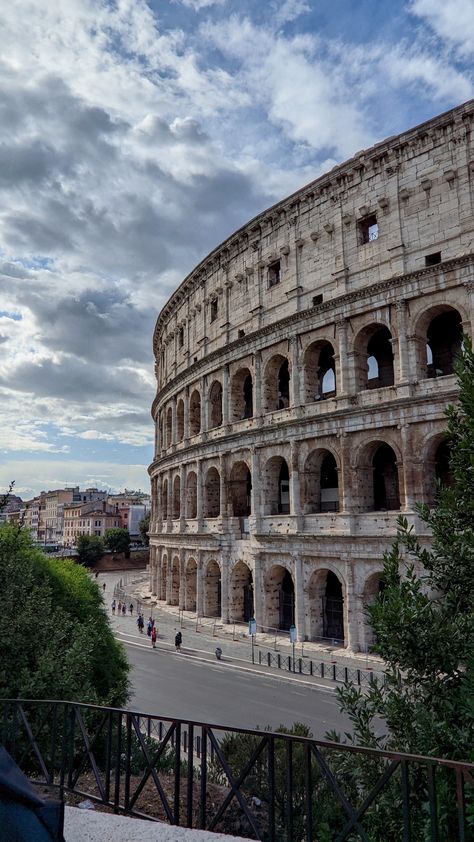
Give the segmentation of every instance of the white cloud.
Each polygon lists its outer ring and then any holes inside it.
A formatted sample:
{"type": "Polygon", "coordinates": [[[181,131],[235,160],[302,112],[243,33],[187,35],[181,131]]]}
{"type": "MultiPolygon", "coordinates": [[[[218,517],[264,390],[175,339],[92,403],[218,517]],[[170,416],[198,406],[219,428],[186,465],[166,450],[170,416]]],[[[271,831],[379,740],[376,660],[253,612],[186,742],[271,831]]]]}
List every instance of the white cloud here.
{"type": "Polygon", "coordinates": [[[443,39],[459,49],[460,53],[466,56],[474,54],[474,4],[472,0],[412,0],[410,7],[411,12],[424,21],[432,28],[439,38],[443,39]]]}
{"type": "Polygon", "coordinates": [[[222,6],[227,0],[176,0],[181,5],[191,9],[197,12],[205,8],[209,8],[213,6],[222,6]]]}
{"type": "Polygon", "coordinates": [[[291,22],[303,14],[311,11],[310,5],[304,0],[285,0],[281,5],[273,3],[273,7],[276,9],[274,18],[277,25],[291,22]]]}

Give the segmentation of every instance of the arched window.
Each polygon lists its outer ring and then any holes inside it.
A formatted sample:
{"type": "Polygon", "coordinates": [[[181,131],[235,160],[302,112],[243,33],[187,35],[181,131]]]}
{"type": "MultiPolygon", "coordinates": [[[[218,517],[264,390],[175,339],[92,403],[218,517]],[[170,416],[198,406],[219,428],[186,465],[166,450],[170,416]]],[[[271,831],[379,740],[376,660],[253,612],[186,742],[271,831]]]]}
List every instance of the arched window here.
{"type": "Polygon", "coordinates": [[[460,351],[462,342],[462,326],[460,313],[453,309],[442,312],[433,318],[429,325],[427,333],[427,374],[428,378],[452,374],[454,370],[454,362],[460,351]]]}
{"type": "Polygon", "coordinates": [[[305,354],[304,359],[305,397],[306,402],[311,402],[333,397],[336,392],[334,349],[331,343],[324,341],[317,341],[308,347],[305,354]]]}
{"type": "Polygon", "coordinates": [[[232,508],[232,513],[234,517],[248,517],[251,513],[251,476],[249,468],[245,462],[237,462],[232,467],[230,475],[230,496],[232,508]]]}
{"type": "Polygon", "coordinates": [[[186,483],[186,517],[189,519],[195,519],[197,516],[197,477],[195,471],[191,471],[187,474],[186,483]]]}
{"type": "Polygon", "coordinates": [[[232,421],[239,421],[253,416],[253,385],[252,376],[248,368],[238,370],[232,379],[231,390],[231,410],[230,414],[232,421]]]}
{"type": "Polygon", "coordinates": [[[176,475],[173,482],[173,498],[172,503],[173,519],[178,519],[180,516],[180,488],[181,490],[180,476],[176,475]]]}
{"type": "Polygon", "coordinates": [[[168,480],[164,479],[162,483],[162,516],[163,520],[166,520],[168,516],[168,480]]]}
{"type": "Polygon", "coordinates": [[[290,512],[289,484],[289,474],[287,462],[281,456],[274,456],[268,460],[265,466],[263,474],[263,498],[265,501],[265,514],[269,515],[286,514],[290,512]]]}
{"type": "Polygon", "coordinates": [[[290,402],[289,381],[290,383],[289,364],[288,359],[280,354],[276,354],[268,363],[265,370],[263,397],[264,412],[270,412],[288,407],[290,402]]]}
{"type": "Polygon", "coordinates": [[[166,443],[168,448],[172,445],[172,410],[170,406],[167,411],[166,419],[167,423],[166,422],[167,432],[167,441],[166,443]]]}
{"type": "Polygon", "coordinates": [[[184,438],[184,403],[182,399],[179,399],[177,403],[177,416],[176,414],[177,422],[177,438],[178,442],[182,442],[184,438]]]}
{"type": "Polygon", "coordinates": [[[344,592],[343,585],[336,574],[326,569],[319,569],[313,573],[308,585],[310,638],[314,640],[336,643],[340,645],[345,645],[344,598],[344,592]]]}
{"type": "Polygon", "coordinates": [[[278,409],[283,409],[288,407],[290,402],[289,385],[290,377],[288,360],[285,360],[280,367],[278,374],[278,409]]]}
{"type": "Polygon", "coordinates": [[[304,470],[303,500],[305,513],[334,512],[339,510],[338,473],[335,457],[328,450],[317,450],[310,453],[305,463],[304,470]]]}
{"type": "Polygon", "coordinates": [[[193,436],[199,434],[201,429],[201,402],[200,393],[196,390],[194,390],[191,395],[189,401],[189,415],[190,435],[193,436]]]}
{"type": "Polygon", "coordinates": [[[205,480],[205,507],[204,516],[207,518],[217,518],[220,514],[220,478],[219,473],[216,468],[212,467],[207,472],[205,480]]]}
{"type": "Polygon", "coordinates": [[[391,343],[391,334],[387,327],[382,327],[375,332],[371,337],[367,345],[367,384],[366,388],[379,388],[394,385],[393,355],[391,343]]]}
{"type": "Polygon", "coordinates": [[[222,387],[220,381],[214,381],[209,392],[209,427],[212,429],[221,426],[222,422],[222,387]]]}
{"type": "Polygon", "coordinates": [[[375,452],[372,462],[373,470],[373,511],[390,510],[398,510],[400,506],[398,475],[398,470],[396,460],[396,456],[393,450],[389,445],[384,443],[379,446],[375,452]]]}

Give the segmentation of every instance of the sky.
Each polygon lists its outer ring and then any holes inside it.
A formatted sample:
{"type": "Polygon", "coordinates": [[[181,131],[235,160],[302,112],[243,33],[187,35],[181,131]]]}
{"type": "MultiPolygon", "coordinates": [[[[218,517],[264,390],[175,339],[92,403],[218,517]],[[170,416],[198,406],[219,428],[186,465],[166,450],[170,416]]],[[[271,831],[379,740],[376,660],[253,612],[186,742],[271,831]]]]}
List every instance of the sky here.
{"type": "Polygon", "coordinates": [[[153,328],[162,305],[189,271],[220,242],[257,213],[366,147],[411,127],[474,96],[474,0],[227,0],[19,0],[1,4],[0,103],[0,490],[14,479],[16,492],[26,499],[41,490],[73,483],[111,489],[148,488],[147,466],[152,460],[153,425],[149,409],[155,392],[152,347],[153,328]]]}

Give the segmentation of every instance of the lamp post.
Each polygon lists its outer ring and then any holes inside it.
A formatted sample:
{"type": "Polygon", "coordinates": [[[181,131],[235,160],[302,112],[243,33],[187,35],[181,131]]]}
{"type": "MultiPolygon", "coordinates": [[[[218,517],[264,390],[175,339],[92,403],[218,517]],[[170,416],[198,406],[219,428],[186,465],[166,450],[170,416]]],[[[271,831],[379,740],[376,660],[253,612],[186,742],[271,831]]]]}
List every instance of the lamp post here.
{"type": "Polygon", "coordinates": [[[290,639],[292,646],[293,668],[293,672],[295,672],[295,647],[297,640],[297,631],[296,627],[293,623],[289,628],[290,639]]]}
{"type": "Polygon", "coordinates": [[[249,635],[251,636],[252,648],[252,664],[255,664],[254,656],[255,636],[257,632],[257,624],[255,619],[251,618],[249,621],[249,635]]]}

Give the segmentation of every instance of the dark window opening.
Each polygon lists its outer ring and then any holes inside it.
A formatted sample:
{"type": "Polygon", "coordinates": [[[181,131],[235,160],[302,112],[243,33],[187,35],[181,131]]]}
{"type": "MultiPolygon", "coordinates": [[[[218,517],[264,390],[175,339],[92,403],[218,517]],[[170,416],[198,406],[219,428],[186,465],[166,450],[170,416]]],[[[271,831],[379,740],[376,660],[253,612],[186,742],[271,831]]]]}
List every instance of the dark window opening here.
{"type": "Polygon", "coordinates": [[[244,410],[243,417],[244,419],[253,417],[253,387],[252,378],[250,374],[248,374],[245,379],[243,384],[244,404],[244,410]]]}
{"type": "Polygon", "coordinates": [[[314,396],[316,400],[326,399],[335,396],[336,392],[335,370],[334,349],[330,343],[324,345],[320,353],[318,363],[318,394],[314,396]]]}
{"type": "Polygon", "coordinates": [[[373,472],[373,491],[374,511],[398,510],[400,506],[398,478],[398,471],[395,454],[391,447],[386,444],[382,444],[377,450],[372,460],[373,472]]]}
{"type": "Polygon", "coordinates": [[[324,458],[321,465],[320,478],[321,495],[320,508],[320,512],[339,512],[339,506],[338,475],[336,462],[334,456],[329,453],[324,458]]]}
{"type": "Polygon", "coordinates": [[[323,598],[323,636],[338,642],[344,642],[344,627],[342,586],[336,575],[330,570],[327,575],[325,592],[323,598]]]}
{"type": "Polygon", "coordinates": [[[245,331],[243,329],[239,329],[238,332],[238,338],[243,338],[245,335],[245,331]]]}
{"type": "Polygon", "coordinates": [[[182,348],[184,344],[184,329],[182,326],[179,330],[178,339],[178,343],[180,348],[182,348]]]}
{"type": "Polygon", "coordinates": [[[430,324],[427,334],[427,376],[430,378],[452,374],[454,370],[454,363],[460,351],[462,342],[462,327],[460,314],[456,311],[452,310],[441,313],[435,317],[430,324]]]}
{"type": "Polygon", "coordinates": [[[441,252],[438,252],[426,255],[425,256],[425,266],[427,267],[435,265],[440,263],[441,261],[441,252]]]}
{"type": "Polygon", "coordinates": [[[290,626],[294,624],[295,616],[295,597],[293,580],[290,573],[286,571],[280,586],[279,603],[280,625],[280,629],[285,630],[289,630],[290,626]]]}
{"type": "Polygon", "coordinates": [[[312,300],[313,307],[314,306],[316,306],[322,303],[323,301],[323,294],[319,294],[315,296],[314,296],[312,300]]]}
{"type": "Polygon", "coordinates": [[[283,461],[281,465],[279,476],[279,488],[278,511],[279,514],[288,514],[290,510],[289,483],[289,473],[286,461],[283,461]]]}
{"type": "Polygon", "coordinates": [[[277,409],[283,409],[288,407],[290,398],[289,389],[289,384],[290,378],[288,360],[285,359],[279,370],[278,377],[278,398],[277,409]]]}
{"type": "Polygon", "coordinates": [[[216,320],[218,313],[218,302],[217,298],[215,298],[211,300],[210,305],[210,321],[212,322],[216,320]]]}
{"type": "Polygon", "coordinates": [[[281,264],[279,260],[269,265],[268,270],[268,279],[269,287],[275,286],[279,284],[281,279],[281,264]]]}
{"type": "Polygon", "coordinates": [[[379,228],[375,214],[372,214],[359,221],[358,225],[359,235],[359,243],[362,245],[378,239],[379,233],[379,228]]]}
{"type": "Polygon", "coordinates": [[[451,452],[448,442],[442,442],[437,449],[435,457],[435,473],[436,479],[441,486],[446,487],[450,487],[453,482],[453,478],[451,468],[451,452]]]}
{"type": "Polygon", "coordinates": [[[372,336],[367,345],[367,388],[372,389],[394,385],[393,355],[391,341],[391,334],[387,327],[383,327],[376,331],[372,336]]]}

